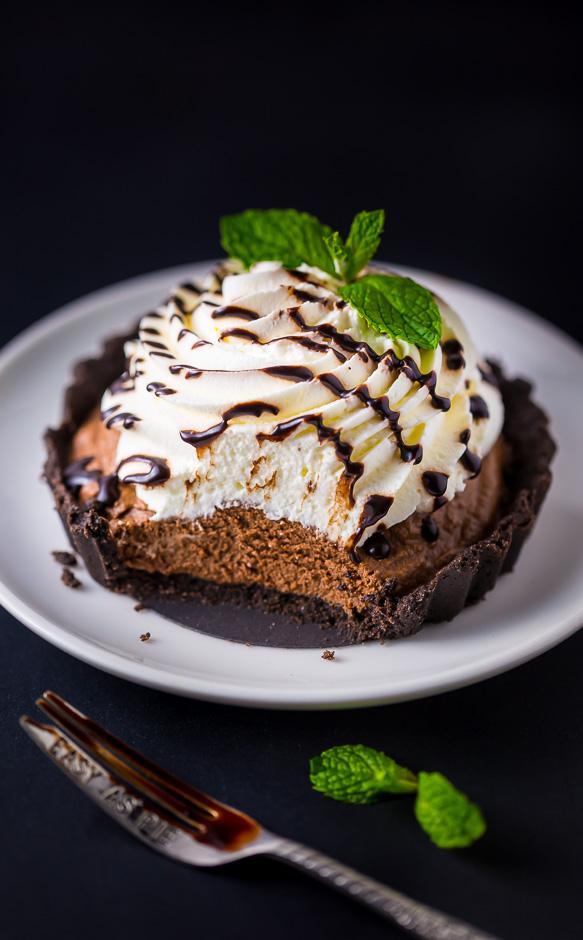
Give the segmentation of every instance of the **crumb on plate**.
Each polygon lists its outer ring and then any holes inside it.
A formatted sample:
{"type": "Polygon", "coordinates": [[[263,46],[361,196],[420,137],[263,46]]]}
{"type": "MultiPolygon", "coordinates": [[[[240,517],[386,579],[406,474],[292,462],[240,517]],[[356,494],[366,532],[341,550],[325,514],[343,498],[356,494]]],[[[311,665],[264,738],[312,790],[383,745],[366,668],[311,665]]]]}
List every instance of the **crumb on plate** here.
{"type": "Polygon", "coordinates": [[[56,562],[64,566],[72,567],[77,565],[77,561],[76,557],[71,553],[72,552],[56,550],[51,552],[52,555],[56,562]]]}
{"type": "Polygon", "coordinates": [[[61,573],[61,580],[66,586],[74,589],[78,589],[82,586],[81,582],[68,567],[64,567],[61,573]]]}

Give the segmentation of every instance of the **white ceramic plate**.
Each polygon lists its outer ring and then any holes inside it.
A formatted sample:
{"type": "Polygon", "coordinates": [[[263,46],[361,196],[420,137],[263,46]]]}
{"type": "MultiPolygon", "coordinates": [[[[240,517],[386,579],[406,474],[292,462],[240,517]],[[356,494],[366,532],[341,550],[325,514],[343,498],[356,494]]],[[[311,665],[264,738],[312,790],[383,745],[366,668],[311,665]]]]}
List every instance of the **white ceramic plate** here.
{"type": "Polygon", "coordinates": [[[60,569],[49,553],[67,545],[48,490],[39,478],[43,458],[42,429],[59,420],[62,393],[74,361],[98,350],[101,339],[132,324],[138,315],[160,302],[174,283],[202,274],[209,264],[199,264],[148,275],[102,290],[67,306],[22,334],[0,354],[0,438],[4,455],[0,465],[0,602],[27,626],[62,649],[99,668],[139,683],[184,695],[250,706],[286,708],[348,707],[412,699],[473,683],[527,661],[562,640],[583,624],[583,508],[580,469],[583,464],[583,353],[571,340],[525,310],[483,290],[428,273],[406,271],[441,294],[464,317],[482,353],[502,357],[509,374],[523,374],[535,380],[538,399],[550,414],[559,452],[554,464],[554,482],[535,530],[512,574],[504,576],[486,599],[447,624],[429,626],[413,638],[378,645],[374,643],[339,650],[333,663],[323,661],[318,650],[288,650],[248,647],[193,632],[149,612],[134,612],[132,600],[111,594],[80,571],[84,589],[74,592],[60,583],[60,569]],[[151,631],[150,643],[140,643],[139,633],[151,631]]]}

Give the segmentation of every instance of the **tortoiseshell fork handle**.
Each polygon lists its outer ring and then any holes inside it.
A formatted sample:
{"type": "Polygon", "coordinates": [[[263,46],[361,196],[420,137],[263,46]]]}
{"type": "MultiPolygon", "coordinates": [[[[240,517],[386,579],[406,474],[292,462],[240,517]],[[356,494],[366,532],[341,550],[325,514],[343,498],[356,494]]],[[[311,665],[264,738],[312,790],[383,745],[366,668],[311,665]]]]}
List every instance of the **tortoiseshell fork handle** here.
{"type": "Polygon", "coordinates": [[[334,888],[361,902],[411,935],[428,940],[497,940],[493,937],[459,920],[427,906],[367,877],[327,856],[293,841],[282,839],[270,854],[298,868],[334,888]]]}

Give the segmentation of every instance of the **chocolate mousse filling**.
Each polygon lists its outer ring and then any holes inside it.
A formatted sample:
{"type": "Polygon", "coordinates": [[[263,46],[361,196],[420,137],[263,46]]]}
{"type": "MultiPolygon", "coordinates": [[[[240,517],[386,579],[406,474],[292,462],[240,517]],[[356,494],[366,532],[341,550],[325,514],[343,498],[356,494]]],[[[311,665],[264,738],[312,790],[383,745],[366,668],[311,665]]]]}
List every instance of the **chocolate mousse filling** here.
{"type": "Polygon", "coordinates": [[[155,521],[136,497],[134,483],[153,485],[168,479],[166,462],[139,454],[139,471],[120,484],[115,473],[116,424],[98,412],[102,393],[124,371],[123,345],[128,336],[108,340],[100,357],[78,363],[72,386],[66,391],[63,423],[45,434],[48,457],[44,471],[70,541],[83,558],[91,576],[110,590],[127,594],[176,621],[217,636],[259,645],[323,647],[407,636],[418,631],[424,623],[450,619],[493,587],[499,574],[512,570],[552,480],[549,467],[555,449],[544,412],[530,399],[530,385],[522,379],[507,380],[496,364],[490,364],[491,376],[501,389],[506,415],[503,435],[481,464],[469,449],[463,457],[475,476],[451,502],[442,501],[448,479],[428,468],[422,482],[435,501],[432,514],[415,514],[391,529],[382,527],[382,516],[389,508],[386,497],[371,497],[363,513],[362,528],[381,518],[379,529],[355,551],[347,552],[316,530],[285,520],[272,520],[259,510],[232,506],[193,521],[177,518],[155,521]]]}

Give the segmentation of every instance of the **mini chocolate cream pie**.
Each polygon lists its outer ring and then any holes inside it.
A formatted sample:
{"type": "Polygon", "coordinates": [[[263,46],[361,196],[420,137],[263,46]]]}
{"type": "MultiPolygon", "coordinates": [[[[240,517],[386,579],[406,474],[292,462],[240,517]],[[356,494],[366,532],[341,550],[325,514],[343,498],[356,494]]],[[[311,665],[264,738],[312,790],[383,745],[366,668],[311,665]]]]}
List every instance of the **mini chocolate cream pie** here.
{"type": "Polygon", "coordinates": [[[499,574],[511,570],[549,487],[553,447],[544,413],[532,402],[527,381],[506,379],[497,365],[481,362],[463,323],[445,302],[411,280],[367,266],[382,230],[382,213],[360,213],[346,243],[311,217],[288,209],[229,216],[222,224],[223,243],[233,258],[219,265],[203,282],[182,283],[160,307],[143,315],[136,333],[108,340],[99,358],[79,363],[66,396],[63,424],[47,433],[46,476],[70,539],[96,581],[186,625],[243,642],[287,646],[329,646],[413,634],[427,621],[449,620],[492,588],[499,574]],[[317,243],[288,244],[295,227],[310,226],[317,243]],[[262,241],[241,247],[249,231],[257,233],[258,221],[266,223],[262,241]],[[357,236],[368,228],[374,235],[363,248],[357,236]]]}

